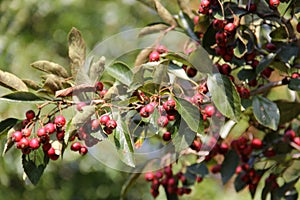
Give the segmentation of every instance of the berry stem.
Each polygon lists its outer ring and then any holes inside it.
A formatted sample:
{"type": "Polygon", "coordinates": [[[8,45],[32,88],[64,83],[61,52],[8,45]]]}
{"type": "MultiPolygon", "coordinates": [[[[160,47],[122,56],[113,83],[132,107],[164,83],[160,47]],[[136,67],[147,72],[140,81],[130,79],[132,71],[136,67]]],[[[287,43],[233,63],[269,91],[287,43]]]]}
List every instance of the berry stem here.
{"type": "Polygon", "coordinates": [[[251,91],[250,94],[252,96],[262,93],[264,93],[266,91],[270,90],[271,88],[283,85],[282,81],[277,81],[275,82],[270,82],[256,89],[251,91]]]}

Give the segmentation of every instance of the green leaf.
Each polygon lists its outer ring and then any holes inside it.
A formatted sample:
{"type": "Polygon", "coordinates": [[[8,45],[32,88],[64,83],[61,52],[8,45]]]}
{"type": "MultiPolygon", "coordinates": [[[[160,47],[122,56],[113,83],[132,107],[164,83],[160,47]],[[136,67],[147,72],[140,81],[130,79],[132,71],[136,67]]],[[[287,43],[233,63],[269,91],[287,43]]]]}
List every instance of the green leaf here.
{"type": "Polygon", "coordinates": [[[278,55],[282,61],[282,62],[287,63],[292,65],[294,61],[297,57],[299,51],[299,47],[296,45],[292,43],[290,44],[286,44],[280,48],[282,48],[282,49],[278,54],[278,55]]]}
{"type": "Polygon", "coordinates": [[[256,78],[256,74],[254,70],[250,69],[243,69],[239,71],[237,77],[238,75],[239,80],[245,81],[247,81],[245,80],[250,81],[256,78]]]}
{"type": "Polygon", "coordinates": [[[225,184],[228,182],[235,173],[236,168],[238,165],[240,160],[238,155],[235,150],[230,150],[225,156],[225,158],[223,162],[222,161],[221,169],[222,183],[225,184]]]}
{"type": "Polygon", "coordinates": [[[241,179],[242,175],[244,175],[244,173],[239,173],[237,177],[235,178],[234,185],[236,192],[238,192],[245,188],[247,185],[248,184],[241,179]]]}
{"type": "Polygon", "coordinates": [[[228,120],[221,128],[219,134],[223,140],[224,139],[227,137],[231,130],[234,126],[235,125],[238,123],[232,120],[228,120]]]}
{"type": "Polygon", "coordinates": [[[165,24],[161,23],[155,23],[157,24],[152,24],[141,29],[141,30],[138,35],[138,37],[140,37],[150,34],[157,33],[161,31],[165,30],[169,27],[165,24]]]}
{"type": "Polygon", "coordinates": [[[216,41],[215,36],[217,32],[218,31],[214,29],[212,25],[212,23],[211,23],[208,28],[204,34],[202,42],[202,45],[208,53],[212,55],[216,55],[215,49],[211,48],[215,43],[216,45],[216,41]]]}
{"type": "Polygon", "coordinates": [[[286,31],[285,27],[281,26],[273,30],[270,34],[271,38],[272,38],[272,42],[287,42],[288,36],[287,32],[286,31]]]}
{"type": "MultiPolygon", "coordinates": [[[[239,121],[235,124],[234,125],[231,129],[229,133],[228,137],[235,139],[239,138],[248,128],[250,124],[249,123],[249,117],[247,116],[242,115],[239,121]]],[[[226,124],[225,125],[226,127],[226,124]]]]}
{"type": "Polygon", "coordinates": [[[132,83],[131,81],[130,89],[131,91],[135,90],[143,85],[144,85],[144,74],[145,70],[143,65],[142,65],[135,67],[133,70],[132,83]]]}
{"type": "MultiPolygon", "coordinates": [[[[195,131],[192,131],[191,129],[185,120],[176,120],[176,124],[172,125],[175,129],[176,130],[172,130],[174,137],[173,135],[172,141],[175,148],[176,152],[180,152],[183,150],[184,150],[189,147],[192,143],[195,137],[195,131]]],[[[199,122],[198,120],[197,122],[199,122]]]]}
{"type": "Polygon", "coordinates": [[[121,192],[121,196],[120,200],[126,199],[126,195],[129,189],[136,181],[141,174],[142,173],[131,173],[129,177],[127,179],[125,183],[123,184],[121,192]]]}
{"type": "Polygon", "coordinates": [[[95,132],[92,132],[91,135],[92,136],[100,141],[106,140],[108,137],[103,131],[100,127],[99,131],[95,132]]]}
{"type": "Polygon", "coordinates": [[[41,101],[42,99],[33,93],[29,92],[25,92],[19,91],[17,92],[15,92],[7,94],[3,96],[1,96],[1,98],[15,101],[30,101],[34,103],[33,101],[41,101]]]}
{"type": "Polygon", "coordinates": [[[203,73],[207,73],[211,74],[213,65],[212,61],[209,56],[208,52],[200,45],[199,45],[196,50],[191,53],[188,58],[188,61],[192,64],[194,68],[198,70],[198,72],[203,73]]]}
{"type": "Polygon", "coordinates": [[[300,161],[298,160],[293,160],[291,165],[288,167],[286,169],[283,174],[283,176],[284,180],[288,182],[293,181],[297,179],[299,179],[300,175],[300,161]]]}
{"type": "Polygon", "coordinates": [[[22,80],[26,85],[27,87],[32,89],[36,91],[41,89],[41,88],[35,81],[28,79],[22,79],[22,80]]]}
{"type": "Polygon", "coordinates": [[[206,176],[209,172],[207,167],[206,164],[202,163],[195,163],[187,167],[187,171],[191,173],[202,177],[206,176]]]}
{"type": "Polygon", "coordinates": [[[131,70],[125,63],[117,61],[118,62],[115,62],[110,66],[106,68],[106,70],[108,73],[110,75],[115,78],[115,79],[128,86],[131,84],[133,75],[131,70]]]}
{"type": "Polygon", "coordinates": [[[170,61],[163,61],[165,62],[161,62],[158,66],[154,67],[153,74],[153,83],[158,84],[163,86],[168,84],[169,82],[169,77],[167,71],[168,73],[168,62],[170,61]]]}
{"type": "Polygon", "coordinates": [[[0,85],[9,89],[19,91],[28,91],[28,89],[25,83],[19,78],[15,75],[11,73],[0,70],[0,85]]]}
{"type": "Polygon", "coordinates": [[[293,119],[297,117],[300,113],[300,103],[294,102],[278,101],[279,102],[274,102],[276,103],[280,113],[280,120],[279,124],[283,124],[287,122],[289,122],[293,119]]]}
{"type": "Polygon", "coordinates": [[[35,185],[37,184],[41,177],[49,161],[49,157],[43,152],[42,148],[40,148],[30,153],[28,156],[23,154],[22,157],[22,162],[24,171],[27,176],[31,182],[35,185]]]}
{"type": "Polygon", "coordinates": [[[268,99],[264,97],[259,96],[255,96],[253,99],[253,105],[252,103],[253,109],[253,113],[258,122],[264,126],[265,126],[274,130],[277,130],[279,122],[280,117],[280,113],[278,108],[276,104],[268,99]]]}
{"type": "Polygon", "coordinates": [[[8,130],[14,126],[19,120],[15,118],[8,118],[6,119],[1,121],[0,124],[0,136],[8,132],[8,130]]]}
{"type": "Polygon", "coordinates": [[[85,62],[86,56],[86,47],[84,39],[83,39],[81,34],[80,31],[73,27],[69,33],[68,36],[69,52],[68,52],[70,60],[71,70],[72,76],[74,80],[76,80],[79,69],[83,67],[85,62]]]}
{"type": "Polygon", "coordinates": [[[256,68],[256,74],[259,74],[260,73],[271,64],[275,57],[276,57],[277,53],[270,53],[261,60],[256,68]]]}
{"type": "Polygon", "coordinates": [[[178,66],[179,65],[172,64],[174,63],[170,63],[168,67],[168,72],[174,75],[179,78],[186,80],[191,80],[187,75],[183,68],[178,66]]]}
{"type": "Polygon", "coordinates": [[[188,101],[184,99],[179,98],[175,99],[177,98],[173,99],[176,101],[176,108],[179,113],[184,120],[193,132],[202,133],[204,128],[201,114],[198,108],[194,105],[188,101]]]}
{"type": "Polygon", "coordinates": [[[212,97],[212,100],[215,105],[220,112],[225,116],[235,121],[238,121],[240,117],[241,113],[241,101],[239,96],[235,87],[231,81],[228,77],[220,74],[215,74],[212,76],[210,75],[208,76],[207,85],[212,97]]]}
{"type": "Polygon", "coordinates": [[[41,61],[37,61],[31,64],[31,68],[32,67],[47,73],[51,73],[64,78],[68,78],[69,76],[65,68],[60,65],[56,63],[43,60],[39,60],[41,61]]]}
{"type": "Polygon", "coordinates": [[[121,114],[119,112],[115,112],[114,114],[114,118],[117,122],[117,126],[114,133],[114,138],[115,144],[119,154],[120,159],[126,164],[131,167],[135,167],[135,163],[133,153],[134,152],[131,138],[128,126],[125,120],[121,118],[121,114]]]}
{"type": "Polygon", "coordinates": [[[289,89],[292,90],[296,91],[300,91],[300,79],[295,78],[291,78],[289,83],[288,86],[289,89]]]}
{"type": "Polygon", "coordinates": [[[186,55],[174,52],[169,52],[165,54],[162,54],[161,57],[164,58],[171,60],[174,60],[188,66],[192,66],[192,64],[188,61],[188,57],[186,55]]]}
{"type": "Polygon", "coordinates": [[[234,55],[239,58],[241,58],[246,54],[247,50],[247,48],[245,44],[238,38],[236,41],[236,47],[234,49],[234,55]]]}

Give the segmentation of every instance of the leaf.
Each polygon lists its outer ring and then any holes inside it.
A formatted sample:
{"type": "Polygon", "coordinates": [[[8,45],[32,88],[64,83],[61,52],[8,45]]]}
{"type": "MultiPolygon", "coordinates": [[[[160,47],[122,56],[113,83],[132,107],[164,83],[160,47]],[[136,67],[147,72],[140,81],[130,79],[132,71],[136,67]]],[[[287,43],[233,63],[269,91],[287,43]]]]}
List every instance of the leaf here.
{"type": "Polygon", "coordinates": [[[104,71],[105,67],[105,58],[103,55],[97,62],[93,62],[90,68],[89,73],[90,80],[94,83],[100,78],[104,71]]]}
{"type": "Polygon", "coordinates": [[[184,54],[173,52],[169,52],[165,54],[162,54],[161,57],[164,58],[171,60],[174,60],[188,66],[192,66],[192,64],[188,61],[188,57],[184,54]]]}
{"type": "Polygon", "coordinates": [[[157,33],[161,31],[165,30],[169,27],[167,25],[162,23],[157,23],[159,24],[153,24],[145,27],[141,29],[138,35],[138,37],[140,37],[150,34],[157,33]]]}
{"type": "Polygon", "coordinates": [[[56,63],[43,60],[39,60],[41,61],[37,61],[31,64],[31,68],[32,67],[47,73],[51,73],[64,78],[68,78],[69,76],[65,68],[60,65],[56,63]]]}
{"type": "Polygon", "coordinates": [[[49,161],[49,157],[46,155],[44,153],[41,147],[39,149],[32,152],[27,156],[28,155],[23,154],[22,157],[22,163],[24,171],[27,176],[31,182],[36,186],[41,177],[49,161]]]}
{"type": "Polygon", "coordinates": [[[237,177],[235,178],[234,185],[236,192],[238,192],[245,188],[247,185],[248,184],[241,179],[242,175],[244,175],[244,173],[239,173],[237,177]]]}
{"type": "Polygon", "coordinates": [[[145,70],[143,66],[144,65],[139,65],[141,66],[138,66],[133,69],[133,73],[132,82],[130,86],[130,90],[132,91],[135,90],[141,86],[144,85],[144,74],[145,70]]]}
{"type": "Polygon", "coordinates": [[[71,71],[73,79],[76,79],[78,70],[83,67],[86,57],[86,47],[84,39],[83,39],[81,34],[77,29],[73,27],[69,33],[68,35],[69,51],[69,57],[71,60],[71,64],[70,62],[71,67],[71,71]]]}
{"type": "Polygon", "coordinates": [[[183,68],[178,66],[179,65],[172,64],[174,63],[170,63],[168,67],[168,72],[174,75],[179,78],[186,80],[191,80],[187,75],[183,68]]]}
{"type": "Polygon", "coordinates": [[[279,102],[274,102],[276,103],[279,110],[280,116],[280,120],[279,124],[283,124],[287,122],[289,122],[293,119],[297,117],[300,113],[300,103],[294,102],[278,101],[279,102]]]}
{"type": "Polygon", "coordinates": [[[94,92],[95,90],[95,86],[90,85],[86,84],[80,84],[82,85],[78,85],[64,89],[60,90],[55,92],[55,96],[56,98],[61,97],[71,96],[74,95],[78,95],[84,92],[94,92]]]}
{"type": "Polygon", "coordinates": [[[115,112],[114,114],[114,118],[117,122],[117,126],[115,130],[114,135],[115,144],[119,154],[121,160],[126,164],[131,167],[135,167],[135,163],[133,153],[134,150],[133,149],[132,141],[130,135],[128,126],[126,123],[126,121],[121,118],[121,114],[119,112],[115,112]]]}
{"type": "MultiPolygon", "coordinates": [[[[174,125],[173,126],[175,130],[173,131],[172,131],[174,136],[175,135],[172,139],[173,145],[174,146],[177,153],[178,153],[188,148],[192,143],[195,137],[195,131],[192,131],[191,129],[185,120],[176,120],[176,124],[174,125]]],[[[201,130],[201,133],[203,133],[203,130],[201,130]]],[[[203,128],[203,127],[204,126],[200,127],[203,128]]],[[[199,122],[198,120],[197,122],[199,122]]]]}
{"type": "Polygon", "coordinates": [[[40,101],[43,99],[39,97],[33,93],[29,92],[26,92],[18,91],[16,92],[10,93],[0,97],[2,98],[11,100],[20,101],[40,101]]]}
{"type": "Polygon", "coordinates": [[[284,180],[288,182],[293,181],[297,179],[299,179],[300,175],[300,161],[298,160],[293,160],[291,166],[290,166],[285,169],[282,178],[283,176],[284,180]]]}
{"type": "Polygon", "coordinates": [[[216,41],[215,36],[217,32],[218,31],[214,29],[212,25],[212,23],[211,23],[208,28],[206,32],[204,34],[202,41],[202,45],[205,50],[210,54],[212,55],[216,55],[216,53],[214,49],[210,47],[212,47],[215,43],[216,45],[216,41]]]}
{"type": "Polygon", "coordinates": [[[279,122],[280,117],[280,113],[278,108],[276,104],[268,99],[264,97],[258,96],[254,96],[253,99],[253,105],[252,103],[253,109],[253,113],[258,122],[262,125],[272,129],[275,130],[277,130],[279,122]]]}
{"type": "Polygon", "coordinates": [[[33,89],[34,90],[38,90],[42,88],[37,84],[37,83],[32,80],[28,79],[22,79],[22,80],[26,85],[27,87],[33,89]]]}
{"type": "Polygon", "coordinates": [[[154,49],[154,45],[151,45],[153,46],[144,49],[140,52],[136,58],[134,66],[137,67],[145,63],[149,60],[149,55],[153,50],[154,49]]]}
{"type": "Polygon", "coordinates": [[[177,26],[177,25],[176,21],[168,10],[157,0],[153,0],[154,2],[155,8],[158,14],[164,22],[165,22],[173,26],[177,26]]]}
{"type": "Polygon", "coordinates": [[[108,137],[103,131],[100,127],[99,131],[95,132],[92,132],[91,135],[92,136],[100,141],[106,140],[108,137]]]}
{"type": "Polygon", "coordinates": [[[196,50],[191,53],[188,58],[188,61],[192,64],[194,68],[198,70],[198,72],[203,73],[209,73],[209,75],[212,71],[212,68],[213,64],[211,59],[210,59],[209,55],[205,49],[200,45],[199,45],[196,50]]]}
{"type": "Polygon", "coordinates": [[[182,11],[188,15],[190,19],[193,19],[195,15],[192,10],[189,4],[190,2],[190,0],[177,0],[178,4],[182,11]]]}
{"type": "Polygon", "coordinates": [[[2,120],[0,123],[0,136],[8,132],[8,130],[12,128],[18,121],[18,119],[14,118],[9,118],[2,120]]]}
{"type": "Polygon", "coordinates": [[[203,123],[201,114],[198,108],[188,101],[184,99],[178,98],[177,98],[173,100],[177,101],[176,102],[176,108],[178,112],[179,112],[181,116],[190,128],[191,130],[195,132],[200,133],[203,131],[203,127],[204,128],[202,123],[203,123]]]}
{"type": "Polygon", "coordinates": [[[231,139],[236,139],[238,138],[248,129],[249,125],[249,117],[247,116],[242,115],[238,122],[232,127],[229,133],[228,137],[233,138],[231,139]]]}
{"type": "Polygon", "coordinates": [[[202,163],[195,163],[187,167],[187,171],[190,173],[203,177],[207,175],[209,172],[207,167],[206,164],[202,163]]]}
{"type": "Polygon", "coordinates": [[[256,74],[254,70],[250,69],[243,69],[239,71],[237,75],[239,79],[240,80],[245,81],[247,81],[245,80],[250,81],[256,78],[256,74]]]}
{"type": "Polygon", "coordinates": [[[238,38],[236,41],[236,47],[234,49],[234,55],[239,58],[241,58],[246,54],[247,50],[246,44],[244,43],[243,42],[243,41],[238,38]]]}
{"type": "Polygon", "coordinates": [[[21,120],[17,122],[13,127],[8,130],[7,135],[7,141],[6,141],[2,155],[2,156],[6,155],[4,154],[7,153],[10,148],[14,145],[14,142],[13,142],[11,137],[14,132],[18,130],[21,130],[22,126],[22,122],[21,120]]]}
{"type": "Polygon", "coordinates": [[[274,59],[276,57],[277,53],[269,53],[267,56],[263,57],[263,58],[259,63],[255,70],[256,70],[256,74],[257,74],[261,73],[264,69],[270,65],[274,59]]]}
{"type": "Polygon", "coordinates": [[[120,198],[121,200],[126,198],[126,195],[129,189],[136,181],[141,174],[142,173],[131,173],[129,177],[127,178],[125,183],[123,185],[121,191],[121,198],[120,198]]]}
{"type": "Polygon", "coordinates": [[[288,87],[290,90],[299,91],[300,91],[300,79],[295,78],[291,78],[289,82],[288,87]]]}
{"type": "Polygon", "coordinates": [[[215,74],[212,76],[210,75],[208,76],[207,85],[212,97],[212,101],[220,112],[225,116],[235,121],[238,121],[240,117],[241,113],[241,101],[235,87],[231,81],[228,77],[220,74],[215,74]]]}
{"type": "Polygon", "coordinates": [[[9,89],[19,91],[28,91],[28,89],[25,83],[19,78],[15,75],[11,73],[0,70],[0,85],[9,89]]]}
{"type": "Polygon", "coordinates": [[[238,165],[240,160],[238,155],[235,150],[230,150],[225,156],[225,158],[223,162],[222,161],[221,170],[222,183],[225,184],[228,182],[235,173],[236,168],[238,165]]]}
{"type": "Polygon", "coordinates": [[[64,79],[53,74],[47,74],[45,77],[45,81],[43,87],[45,89],[50,92],[54,94],[57,91],[63,88],[63,84],[65,81],[64,79]]]}
{"type": "Polygon", "coordinates": [[[168,61],[163,61],[165,62],[162,62],[157,66],[154,68],[153,73],[153,83],[162,85],[163,86],[168,84],[169,82],[169,77],[167,71],[168,73],[168,61]]]}
{"type": "Polygon", "coordinates": [[[294,61],[297,57],[299,51],[299,47],[296,45],[292,43],[290,44],[286,44],[280,48],[282,48],[282,49],[278,54],[278,55],[280,58],[282,62],[287,63],[292,65],[294,62],[294,61]]]}
{"type": "Polygon", "coordinates": [[[107,73],[117,80],[124,84],[128,86],[131,84],[132,80],[132,78],[133,74],[131,70],[125,63],[119,61],[115,62],[110,66],[106,68],[107,73]]]}
{"type": "Polygon", "coordinates": [[[231,130],[237,122],[236,122],[232,120],[229,120],[221,127],[220,132],[221,133],[219,133],[222,139],[225,139],[227,137],[231,130]]]}

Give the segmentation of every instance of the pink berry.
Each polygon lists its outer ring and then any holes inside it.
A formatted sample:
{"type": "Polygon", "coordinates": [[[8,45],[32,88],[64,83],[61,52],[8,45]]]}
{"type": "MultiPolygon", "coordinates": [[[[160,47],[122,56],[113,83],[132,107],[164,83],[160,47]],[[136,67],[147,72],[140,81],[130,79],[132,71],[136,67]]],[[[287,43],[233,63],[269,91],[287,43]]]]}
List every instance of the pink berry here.
{"type": "Polygon", "coordinates": [[[105,125],[110,119],[109,115],[102,115],[100,118],[100,123],[101,125],[105,125]]]}
{"type": "Polygon", "coordinates": [[[207,105],[205,108],[204,112],[207,116],[208,117],[212,117],[215,113],[215,107],[212,105],[207,105]]]}
{"type": "Polygon", "coordinates": [[[47,134],[46,130],[43,126],[42,128],[39,128],[37,132],[37,136],[40,137],[46,136],[47,134]]]}
{"type": "Polygon", "coordinates": [[[158,126],[163,127],[167,126],[167,125],[169,121],[167,117],[165,116],[160,116],[157,121],[158,126]]]}
{"type": "Polygon", "coordinates": [[[17,143],[17,148],[20,149],[24,149],[28,147],[29,145],[29,140],[26,138],[25,137],[21,138],[22,139],[18,142],[17,143]]]}
{"type": "Polygon", "coordinates": [[[17,131],[13,133],[12,136],[12,141],[14,142],[18,142],[22,139],[23,135],[21,131],[17,131]]]}
{"type": "Polygon", "coordinates": [[[48,134],[50,134],[54,133],[56,129],[54,124],[53,123],[49,123],[45,125],[44,128],[48,134]]]}
{"type": "Polygon", "coordinates": [[[86,106],[86,103],[84,102],[80,102],[76,104],[76,108],[78,111],[82,111],[84,106],[86,106]]]}
{"type": "Polygon", "coordinates": [[[149,61],[152,62],[159,61],[160,58],[160,54],[156,51],[154,51],[150,53],[149,57],[149,61]]]}
{"type": "Polygon", "coordinates": [[[154,108],[153,104],[149,103],[151,104],[147,104],[145,107],[145,111],[149,113],[150,114],[152,114],[154,112],[155,106],[154,108]]]}
{"type": "Polygon", "coordinates": [[[38,138],[32,138],[29,142],[29,147],[32,149],[38,149],[40,147],[40,143],[38,138]]]}
{"type": "Polygon", "coordinates": [[[88,152],[88,150],[86,146],[82,146],[79,150],[79,153],[82,155],[86,155],[88,152]]]}
{"type": "Polygon", "coordinates": [[[66,120],[64,116],[60,115],[56,117],[54,121],[55,125],[58,127],[62,127],[66,124],[66,120]]]}

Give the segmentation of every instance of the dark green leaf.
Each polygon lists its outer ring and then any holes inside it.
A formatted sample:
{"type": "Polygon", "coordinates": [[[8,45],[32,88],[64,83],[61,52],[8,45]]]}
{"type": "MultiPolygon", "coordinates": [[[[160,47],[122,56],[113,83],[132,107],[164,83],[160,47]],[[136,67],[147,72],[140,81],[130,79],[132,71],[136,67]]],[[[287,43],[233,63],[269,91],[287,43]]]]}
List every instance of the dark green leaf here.
{"type": "Polygon", "coordinates": [[[234,49],[234,55],[239,58],[242,58],[245,54],[247,52],[247,48],[245,44],[238,38],[236,41],[236,47],[234,49]]]}
{"type": "Polygon", "coordinates": [[[28,89],[25,83],[19,78],[15,75],[11,73],[0,70],[0,85],[12,90],[21,91],[28,91],[28,89]]]}
{"type": "Polygon", "coordinates": [[[226,18],[233,18],[234,16],[238,16],[246,14],[247,12],[246,10],[240,7],[235,3],[229,2],[225,2],[224,5],[223,5],[226,18]]]}
{"type": "Polygon", "coordinates": [[[166,61],[159,64],[159,65],[154,68],[153,73],[153,83],[158,84],[163,86],[168,84],[169,82],[169,77],[167,71],[168,73],[168,62],[170,61],[166,61]]]}
{"type": "Polygon", "coordinates": [[[279,124],[283,124],[287,122],[289,122],[293,119],[297,117],[300,113],[300,104],[296,102],[291,102],[280,101],[276,102],[278,109],[279,107],[280,115],[280,120],[279,124]]]}
{"type": "Polygon", "coordinates": [[[194,105],[185,99],[178,98],[174,100],[176,101],[176,107],[181,116],[190,128],[191,130],[195,132],[202,133],[204,128],[203,124],[202,123],[202,119],[201,114],[198,108],[194,105]]]}
{"type": "Polygon", "coordinates": [[[176,130],[172,131],[174,136],[172,139],[176,152],[180,152],[185,149],[191,145],[196,135],[194,131],[192,131],[188,125],[185,120],[176,120],[176,124],[174,125],[175,129],[176,130]]]}
{"type": "Polygon", "coordinates": [[[291,90],[300,91],[300,79],[296,79],[292,78],[291,80],[290,78],[290,81],[288,85],[288,88],[291,90]]]}
{"type": "Polygon", "coordinates": [[[238,76],[239,80],[246,81],[250,81],[256,78],[256,74],[255,71],[254,71],[250,69],[243,69],[238,72],[238,76]]]}
{"type": "Polygon", "coordinates": [[[208,53],[212,55],[216,55],[215,49],[211,48],[215,43],[216,45],[216,41],[215,36],[217,32],[218,31],[214,29],[212,25],[212,23],[211,23],[207,30],[204,34],[202,42],[202,45],[208,53]]]}
{"type": "Polygon", "coordinates": [[[244,182],[241,178],[244,174],[245,173],[239,173],[241,174],[237,174],[239,175],[235,178],[234,185],[236,192],[238,192],[245,188],[247,185],[248,184],[244,182]]]}
{"type": "Polygon", "coordinates": [[[86,57],[86,47],[84,39],[83,39],[81,34],[80,31],[73,27],[69,33],[68,36],[69,52],[68,52],[70,60],[71,60],[71,71],[73,79],[76,80],[78,71],[84,66],[84,64],[86,57]]]}
{"type": "Polygon", "coordinates": [[[226,184],[235,173],[236,168],[238,165],[240,160],[238,155],[235,150],[230,150],[225,156],[225,158],[223,162],[222,163],[221,168],[221,172],[222,180],[223,184],[226,184]]]}
{"type": "Polygon", "coordinates": [[[23,154],[22,157],[22,162],[24,171],[31,182],[35,185],[37,184],[41,177],[49,161],[49,157],[46,155],[44,153],[41,147],[39,149],[32,152],[28,155],[29,156],[23,154]]]}
{"type": "Polygon", "coordinates": [[[277,130],[279,122],[280,117],[280,113],[278,108],[276,104],[268,99],[264,97],[259,96],[255,96],[254,98],[253,96],[253,112],[255,117],[258,121],[258,122],[264,126],[265,126],[274,130],[277,130]]]}
{"type": "Polygon", "coordinates": [[[133,75],[131,70],[125,63],[117,61],[118,62],[115,62],[110,66],[106,68],[106,70],[108,73],[109,74],[117,80],[124,84],[128,86],[131,84],[133,75]]]}
{"type": "Polygon", "coordinates": [[[39,60],[41,61],[37,61],[31,64],[31,68],[32,67],[47,73],[51,73],[64,78],[68,78],[69,76],[65,68],[60,65],[56,63],[43,60],[39,60]]]}
{"type": "Polygon", "coordinates": [[[287,182],[283,185],[274,191],[273,195],[277,198],[280,199],[286,197],[286,196],[289,192],[289,191],[293,192],[291,191],[295,190],[295,185],[299,179],[299,178],[296,179],[290,182],[287,182]]]}
{"type": "Polygon", "coordinates": [[[290,44],[286,44],[280,48],[282,48],[282,49],[278,54],[278,55],[282,61],[282,62],[290,64],[293,64],[294,61],[297,57],[299,51],[299,47],[296,45],[292,43],[290,44]]]}
{"type": "Polygon", "coordinates": [[[274,59],[275,58],[277,54],[275,53],[270,53],[261,60],[256,68],[256,73],[258,74],[260,73],[271,64],[274,59]]]}
{"type": "Polygon", "coordinates": [[[271,38],[272,38],[272,42],[286,42],[288,38],[288,35],[285,28],[282,26],[279,27],[273,30],[270,34],[271,38]]]}
{"type": "Polygon", "coordinates": [[[238,121],[240,117],[241,113],[241,101],[235,87],[231,81],[228,77],[220,74],[215,74],[212,76],[208,75],[207,85],[212,97],[212,100],[215,105],[220,112],[225,116],[235,121],[238,121]]]}
{"type": "Polygon", "coordinates": [[[19,91],[20,92],[15,92],[7,94],[1,97],[2,98],[11,100],[20,101],[41,101],[42,99],[34,94],[34,93],[29,92],[25,92],[19,91]]]}
{"type": "Polygon", "coordinates": [[[141,30],[138,35],[140,37],[150,34],[157,33],[161,31],[165,30],[169,27],[165,24],[161,23],[156,23],[158,24],[153,24],[145,27],[142,29],[141,30]]]}
{"type": "Polygon", "coordinates": [[[187,171],[190,173],[203,177],[207,175],[209,172],[207,167],[206,164],[202,163],[195,163],[187,167],[187,171]]]}
{"type": "Polygon", "coordinates": [[[18,122],[18,119],[12,118],[8,118],[6,119],[1,121],[0,124],[0,136],[5,133],[11,128],[18,122]]]}
{"type": "Polygon", "coordinates": [[[203,73],[209,73],[209,75],[212,71],[212,67],[213,65],[212,61],[209,56],[208,52],[200,45],[199,45],[196,50],[191,53],[188,58],[188,61],[192,64],[194,68],[198,70],[198,72],[203,73]]]}

